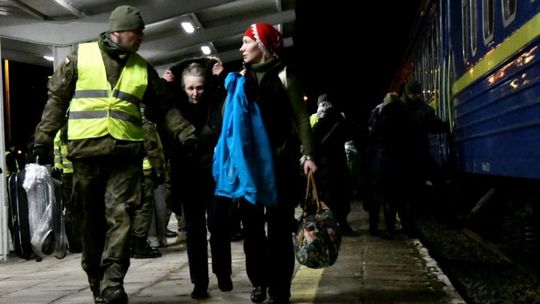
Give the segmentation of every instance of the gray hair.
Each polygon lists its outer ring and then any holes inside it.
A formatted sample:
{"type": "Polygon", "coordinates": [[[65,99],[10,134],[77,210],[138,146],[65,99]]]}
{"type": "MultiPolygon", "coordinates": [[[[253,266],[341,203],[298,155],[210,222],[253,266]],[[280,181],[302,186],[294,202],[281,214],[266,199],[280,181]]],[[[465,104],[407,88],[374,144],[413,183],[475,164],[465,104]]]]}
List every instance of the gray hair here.
{"type": "Polygon", "coordinates": [[[181,84],[182,87],[184,87],[184,77],[186,76],[203,77],[203,78],[206,83],[206,76],[207,76],[205,68],[199,63],[191,63],[182,71],[181,84]]]}

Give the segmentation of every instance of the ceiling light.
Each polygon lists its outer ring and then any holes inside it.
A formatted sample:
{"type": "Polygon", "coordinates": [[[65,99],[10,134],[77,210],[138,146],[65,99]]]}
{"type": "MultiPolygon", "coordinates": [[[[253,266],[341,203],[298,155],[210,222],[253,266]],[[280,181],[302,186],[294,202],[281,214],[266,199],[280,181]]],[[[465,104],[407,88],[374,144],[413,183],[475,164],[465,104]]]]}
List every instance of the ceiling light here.
{"type": "Polygon", "coordinates": [[[181,25],[185,32],[189,34],[193,33],[195,31],[195,27],[194,26],[191,22],[187,21],[183,21],[182,23],[181,21],[181,25]]]}
{"type": "Polygon", "coordinates": [[[52,61],[50,62],[54,61],[54,57],[52,56],[44,56],[42,57],[48,61],[52,61]]]}
{"type": "Polygon", "coordinates": [[[202,47],[201,45],[201,50],[204,55],[209,55],[211,54],[211,50],[209,46],[205,45],[203,45],[202,47]]]}

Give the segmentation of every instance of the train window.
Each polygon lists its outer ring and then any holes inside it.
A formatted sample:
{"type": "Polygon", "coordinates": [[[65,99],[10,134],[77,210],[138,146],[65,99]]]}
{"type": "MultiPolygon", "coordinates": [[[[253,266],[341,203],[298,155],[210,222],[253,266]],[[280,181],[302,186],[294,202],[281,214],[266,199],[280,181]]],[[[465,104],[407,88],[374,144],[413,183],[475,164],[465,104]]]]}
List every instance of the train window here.
{"type": "Polygon", "coordinates": [[[462,0],[461,6],[462,10],[462,46],[464,62],[467,62],[469,55],[468,41],[469,33],[469,8],[468,1],[466,0],[462,0]]]}
{"type": "Polygon", "coordinates": [[[503,0],[502,3],[503,18],[503,22],[505,27],[507,26],[515,20],[517,7],[517,0],[503,0]]]}
{"type": "Polygon", "coordinates": [[[494,0],[483,0],[483,8],[482,12],[483,16],[482,20],[483,22],[483,32],[484,44],[486,44],[490,42],[493,38],[494,28],[494,0]]]}
{"type": "Polygon", "coordinates": [[[477,47],[477,17],[477,2],[476,0],[472,0],[470,3],[470,29],[471,33],[470,36],[471,46],[472,56],[476,55],[477,47]]]}

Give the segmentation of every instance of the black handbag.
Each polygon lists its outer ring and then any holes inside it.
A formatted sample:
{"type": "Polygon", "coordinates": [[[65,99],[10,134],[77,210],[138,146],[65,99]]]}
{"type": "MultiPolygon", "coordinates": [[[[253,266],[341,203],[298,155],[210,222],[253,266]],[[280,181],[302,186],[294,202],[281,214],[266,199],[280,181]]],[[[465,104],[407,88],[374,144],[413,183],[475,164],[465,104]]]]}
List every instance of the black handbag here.
{"type": "Polygon", "coordinates": [[[310,268],[323,268],[333,265],[337,259],[341,242],[341,234],[339,230],[339,225],[332,212],[319,198],[314,177],[311,171],[307,177],[306,195],[304,203],[302,216],[299,222],[298,230],[293,237],[295,255],[298,262],[303,265],[310,268]]]}

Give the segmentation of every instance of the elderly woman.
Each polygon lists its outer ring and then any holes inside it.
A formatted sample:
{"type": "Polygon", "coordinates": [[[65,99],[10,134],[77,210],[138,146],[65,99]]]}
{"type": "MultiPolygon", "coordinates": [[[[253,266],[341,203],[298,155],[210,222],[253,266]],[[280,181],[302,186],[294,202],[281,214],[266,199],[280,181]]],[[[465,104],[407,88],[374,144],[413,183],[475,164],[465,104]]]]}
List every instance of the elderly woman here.
{"type": "Polygon", "coordinates": [[[214,158],[214,177],[217,181],[216,195],[240,199],[240,212],[244,229],[244,251],[246,255],[246,272],[253,286],[251,301],[258,304],[267,298],[267,290],[274,303],[289,303],[291,282],[295,263],[292,239],[292,233],[294,229],[294,209],[298,200],[297,194],[302,191],[303,186],[298,163],[299,158],[305,173],[316,170],[316,166],[312,159],[312,140],[308,114],[303,99],[303,94],[298,81],[293,72],[285,67],[278,55],[283,45],[281,34],[271,24],[257,23],[250,26],[244,34],[241,49],[245,69],[240,73],[230,73],[227,77],[225,85],[228,91],[228,95],[222,130],[214,158]],[[265,231],[265,221],[268,225],[265,231]]]}

